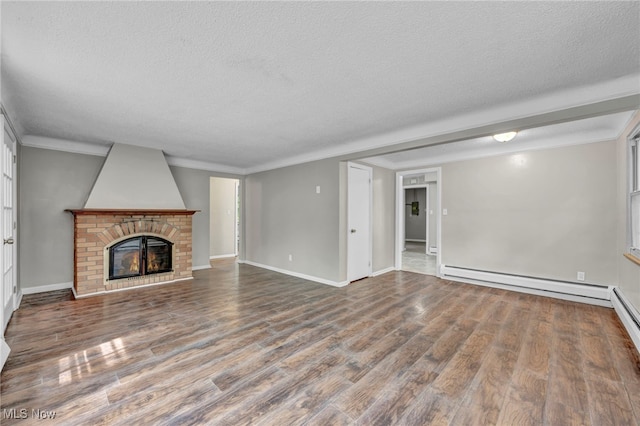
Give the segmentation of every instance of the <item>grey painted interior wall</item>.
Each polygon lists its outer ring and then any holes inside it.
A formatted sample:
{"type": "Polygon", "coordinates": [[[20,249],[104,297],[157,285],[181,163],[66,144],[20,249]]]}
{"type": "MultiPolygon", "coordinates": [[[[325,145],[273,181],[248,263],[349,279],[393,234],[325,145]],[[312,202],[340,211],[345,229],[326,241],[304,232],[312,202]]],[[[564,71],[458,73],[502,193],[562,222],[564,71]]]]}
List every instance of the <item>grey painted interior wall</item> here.
{"type": "Polygon", "coordinates": [[[339,203],[338,235],[339,271],[339,281],[342,282],[346,281],[347,277],[347,265],[348,215],[348,162],[344,161],[340,161],[338,165],[339,171],[339,187],[338,191],[339,203]]]}
{"type": "Polygon", "coordinates": [[[619,287],[625,295],[638,311],[640,311],[640,267],[623,256],[627,251],[628,237],[627,232],[628,198],[628,143],[627,139],[636,126],[640,124],[640,112],[637,112],[620,137],[616,142],[617,166],[617,224],[616,234],[617,238],[616,256],[618,271],[619,287]]]}
{"type": "Polygon", "coordinates": [[[170,169],[187,209],[200,210],[192,216],[192,267],[196,269],[209,268],[209,216],[210,212],[209,193],[210,172],[206,171],[171,166],[170,169]]]}
{"type": "MultiPolygon", "coordinates": [[[[20,288],[34,287],[73,282],[73,216],[63,210],[71,208],[82,208],[104,162],[104,157],[63,152],[22,146],[19,152],[19,206],[18,217],[20,234],[18,268],[20,288]]],[[[169,167],[187,209],[202,210],[193,216],[193,266],[197,268],[209,266],[209,183],[212,172],[179,167],[169,167]]],[[[217,174],[222,177],[237,177],[231,175],[217,174]]]]}
{"type": "Polygon", "coordinates": [[[82,208],[104,161],[104,157],[76,154],[21,146],[19,170],[19,209],[20,231],[18,264],[21,288],[67,283],[73,282],[73,216],[63,210],[82,208]]]}
{"type": "Polygon", "coordinates": [[[213,257],[218,256],[235,255],[236,249],[235,233],[237,212],[236,211],[236,186],[239,180],[233,179],[210,177],[210,242],[209,255],[213,257]]]}
{"type": "MultiPolygon", "coordinates": [[[[636,305],[640,305],[640,268],[620,256],[626,242],[626,178],[621,167],[625,160],[621,140],[473,160],[443,165],[443,206],[450,213],[443,217],[443,262],[448,265],[570,281],[576,281],[576,271],[585,271],[588,283],[619,284],[636,305]]],[[[241,181],[241,210],[246,218],[241,229],[241,257],[254,262],[339,282],[346,278],[345,238],[340,232],[346,230],[346,163],[330,159],[254,174],[241,181]],[[321,186],[321,194],[316,194],[316,185],[321,186]]],[[[82,207],[105,158],[20,146],[19,166],[20,283],[23,288],[70,282],[72,278],[72,216],[63,209],[82,207]]],[[[171,166],[171,170],[187,208],[202,210],[194,216],[194,267],[209,265],[210,176],[214,173],[171,166]]],[[[393,265],[393,250],[395,173],[374,166],[374,271],[393,265]]]]}
{"type": "Polygon", "coordinates": [[[339,235],[340,221],[340,163],[336,160],[322,160],[249,175],[245,179],[245,250],[246,260],[252,262],[337,282],[341,280],[340,273],[339,235]],[[320,186],[320,193],[316,194],[316,186],[320,186]],[[291,253],[293,261],[288,261],[291,253]]]}
{"type": "Polygon", "coordinates": [[[384,168],[370,165],[373,171],[373,185],[372,216],[373,238],[372,242],[373,250],[372,269],[374,273],[394,266],[395,257],[395,172],[384,168]]]}
{"type": "Polygon", "coordinates": [[[443,207],[449,210],[442,223],[442,261],[446,265],[575,282],[577,271],[585,271],[587,284],[617,284],[616,231],[616,195],[612,189],[616,187],[616,156],[615,141],[527,152],[442,165],[443,207]]]}
{"type": "Polygon", "coordinates": [[[426,218],[428,214],[427,205],[427,193],[426,188],[410,188],[405,190],[405,239],[414,240],[426,241],[426,233],[427,229],[426,218]],[[412,204],[415,200],[419,203],[419,210],[418,215],[412,215],[412,204]]]}

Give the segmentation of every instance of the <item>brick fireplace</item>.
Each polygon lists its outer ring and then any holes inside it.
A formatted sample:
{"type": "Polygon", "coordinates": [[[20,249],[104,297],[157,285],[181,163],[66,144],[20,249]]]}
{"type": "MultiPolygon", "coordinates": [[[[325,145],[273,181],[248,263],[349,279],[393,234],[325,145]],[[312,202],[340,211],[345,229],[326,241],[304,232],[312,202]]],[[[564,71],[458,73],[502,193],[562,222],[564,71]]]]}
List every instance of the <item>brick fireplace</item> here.
{"type": "Polygon", "coordinates": [[[78,210],[66,210],[74,215],[74,295],[81,297],[142,286],[172,282],[192,278],[192,215],[197,211],[183,209],[172,210],[76,209],[78,210]],[[171,269],[160,272],[122,278],[110,279],[109,274],[110,249],[122,241],[139,236],[160,239],[169,243],[171,248],[171,269]]]}

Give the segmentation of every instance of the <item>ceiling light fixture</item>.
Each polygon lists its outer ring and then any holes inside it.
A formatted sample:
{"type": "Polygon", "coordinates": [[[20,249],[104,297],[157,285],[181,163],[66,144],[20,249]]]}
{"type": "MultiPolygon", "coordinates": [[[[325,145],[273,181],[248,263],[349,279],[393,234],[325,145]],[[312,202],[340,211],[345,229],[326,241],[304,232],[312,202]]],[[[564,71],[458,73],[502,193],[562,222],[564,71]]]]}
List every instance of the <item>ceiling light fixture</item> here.
{"type": "Polygon", "coordinates": [[[510,141],[516,137],[517,133],[516,131],[511,131],[513,132],[510,132],[498,134],[493,135],[493,137],[496,141],[501,142],[506,142],[510,141]]]}

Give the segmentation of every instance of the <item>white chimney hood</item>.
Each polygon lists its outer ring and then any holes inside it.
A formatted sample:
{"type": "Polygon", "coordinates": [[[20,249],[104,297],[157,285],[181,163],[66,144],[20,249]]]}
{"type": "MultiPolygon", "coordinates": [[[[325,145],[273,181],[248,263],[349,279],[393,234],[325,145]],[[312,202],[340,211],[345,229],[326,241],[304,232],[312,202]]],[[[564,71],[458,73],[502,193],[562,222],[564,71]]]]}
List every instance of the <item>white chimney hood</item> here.
{"type": "Polygon", "coordinates": [[[85,204],[84,209],[137,209],[141,210],[162,209],[186,209],[185,205],[162,151],[156,149],[146,148],[123,144],[113,144],[85,204]]]}

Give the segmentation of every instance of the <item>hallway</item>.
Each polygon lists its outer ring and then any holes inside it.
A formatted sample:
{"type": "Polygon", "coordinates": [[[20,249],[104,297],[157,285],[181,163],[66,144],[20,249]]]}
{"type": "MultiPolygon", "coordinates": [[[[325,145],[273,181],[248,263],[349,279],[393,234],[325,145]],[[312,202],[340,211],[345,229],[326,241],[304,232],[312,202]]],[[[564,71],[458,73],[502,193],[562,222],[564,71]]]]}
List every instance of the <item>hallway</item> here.
{"type": "Polygon", "coordinates": [[[402,270],[412,272],[435,276],[436,274],[436,255],[426,255],[426,250],[425,243],[421,242],[412,242],[406,241],[406,249],[403,253],[402,258],[402,270]]]}

